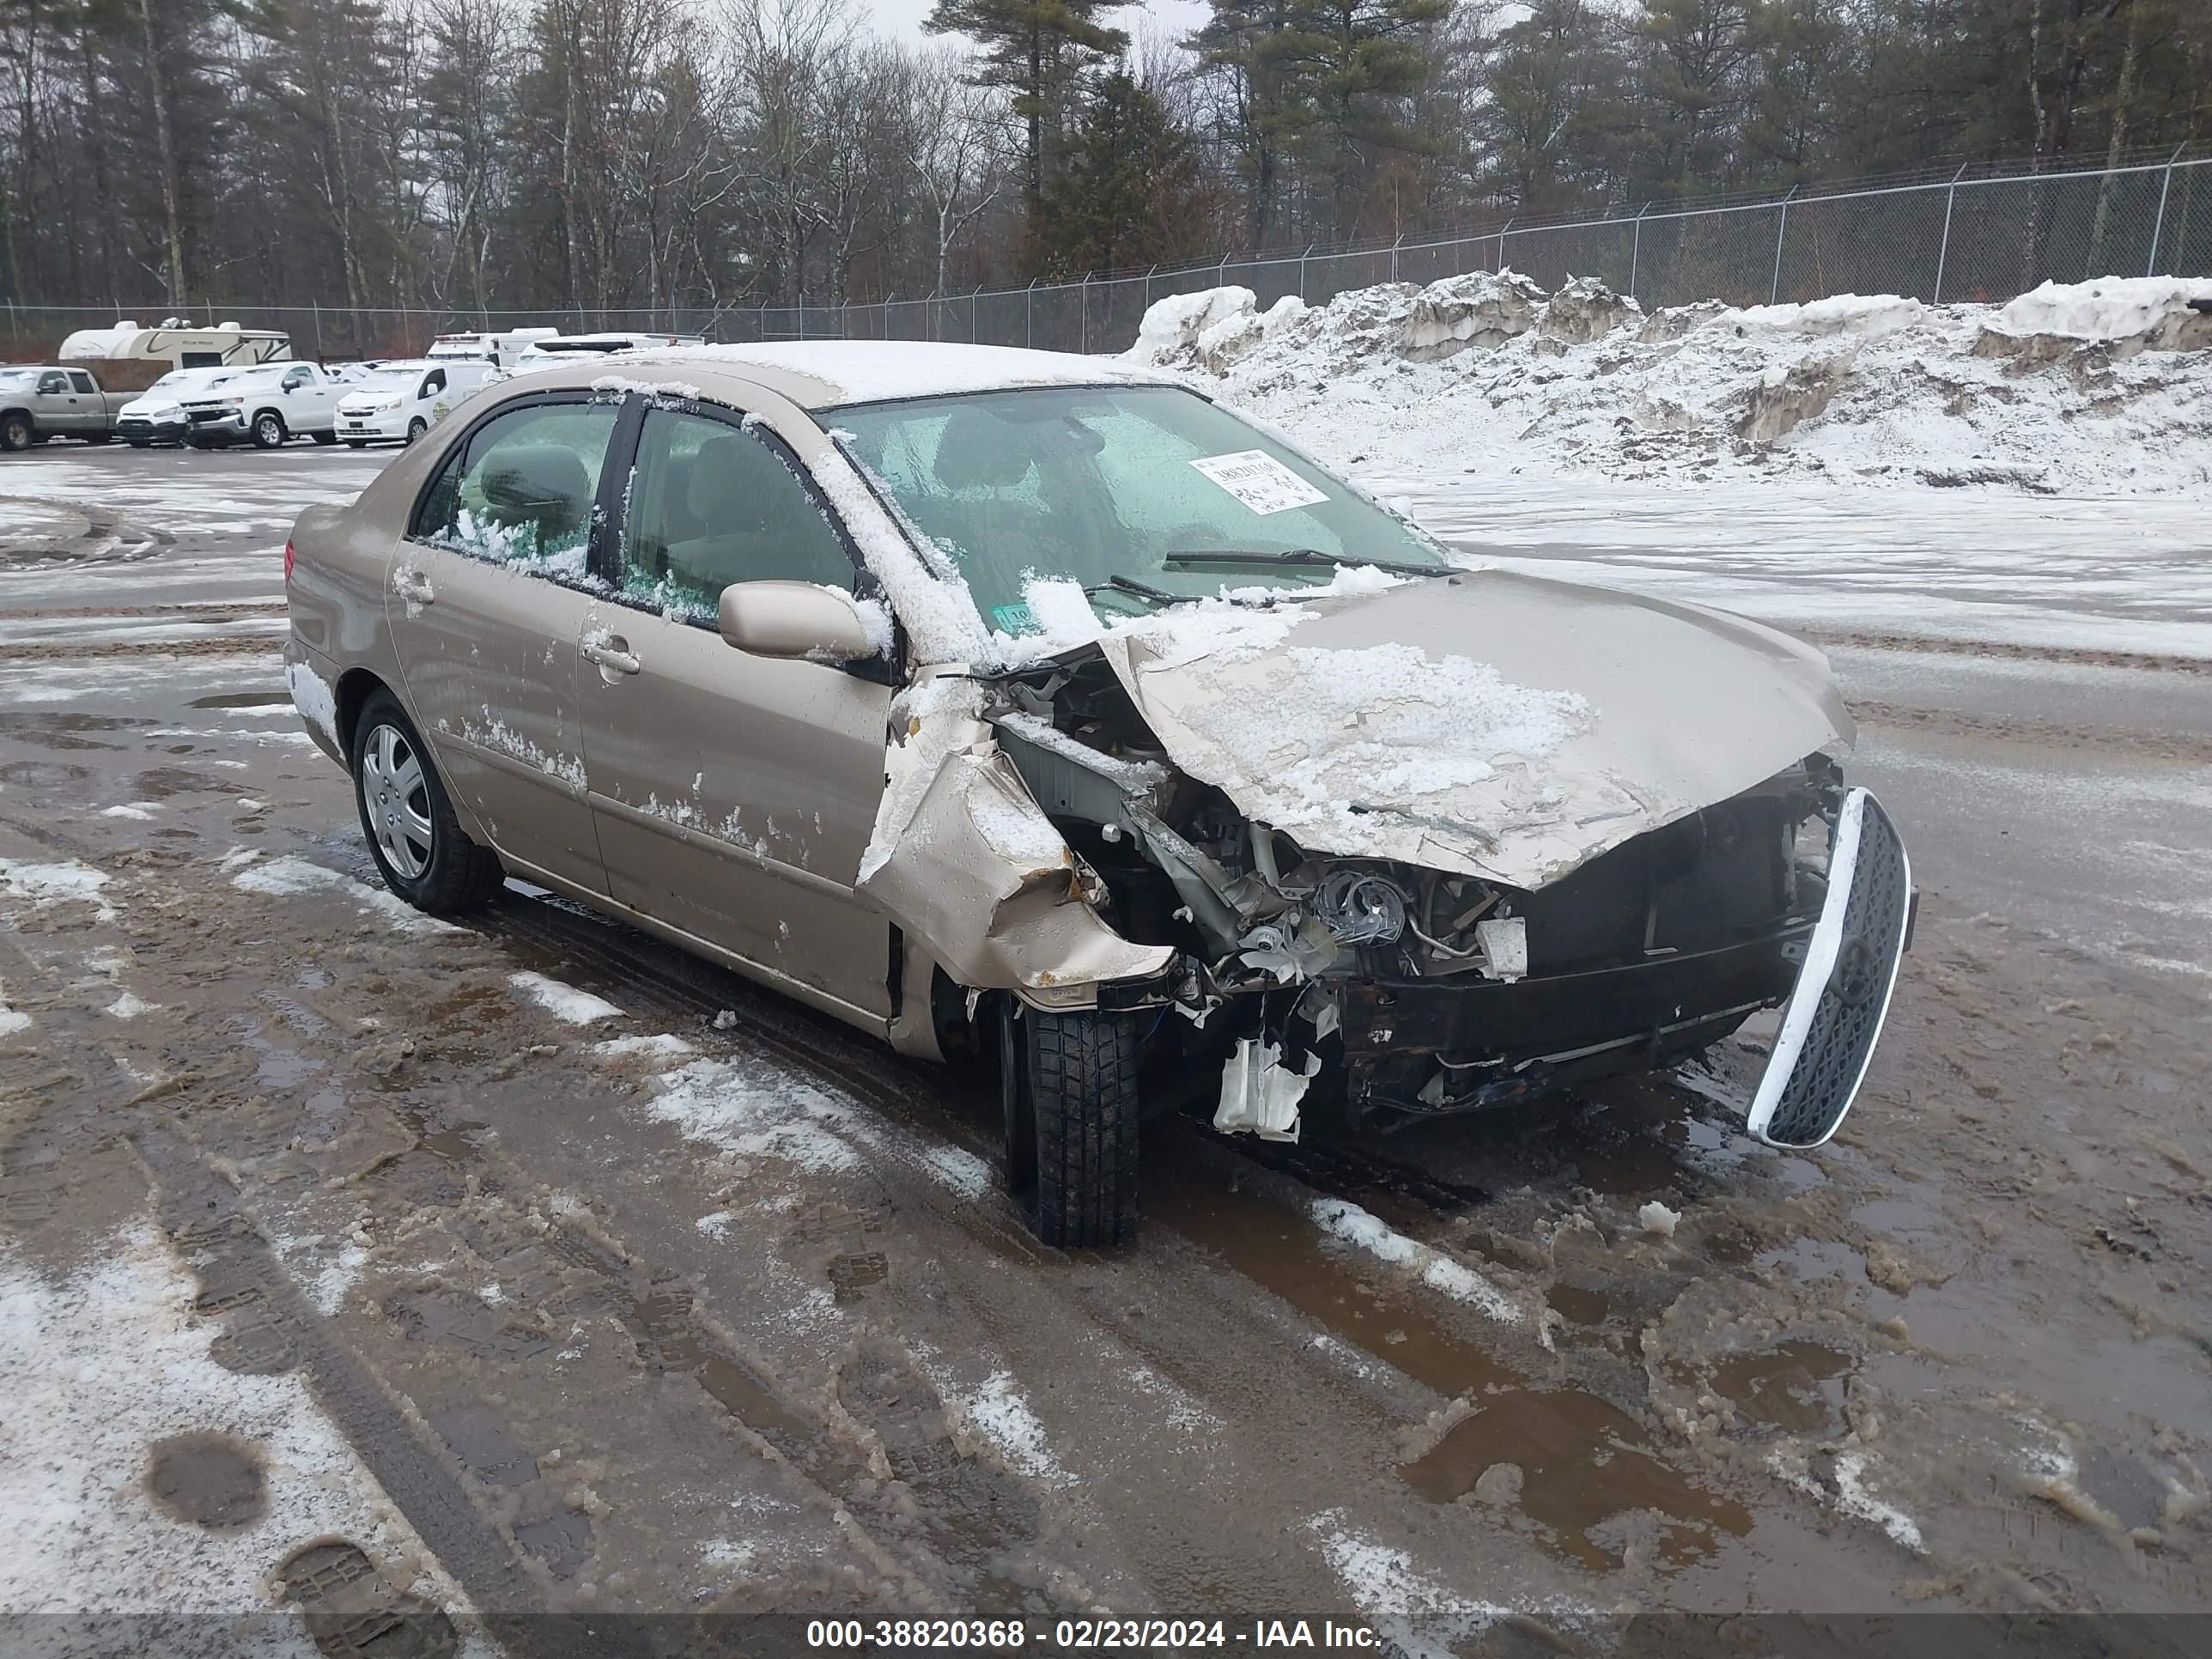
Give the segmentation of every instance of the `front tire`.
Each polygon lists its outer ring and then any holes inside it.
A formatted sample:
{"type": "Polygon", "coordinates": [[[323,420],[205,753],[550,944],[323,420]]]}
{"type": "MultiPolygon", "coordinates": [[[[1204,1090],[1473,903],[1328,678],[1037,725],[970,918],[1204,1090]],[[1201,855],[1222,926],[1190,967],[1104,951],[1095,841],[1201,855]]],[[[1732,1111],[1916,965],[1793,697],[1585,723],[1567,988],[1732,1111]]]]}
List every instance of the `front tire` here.
{"type": "Polygon", "coordinates": [[[344,441],[346,447],[356,450],[361,450],[366,447],[366,441],[362,440],[348,439],[344,441]]]}
{"type": "Polygon", "coordinates": [[[410,447],[426,434],[428,423],[418,417],[410,422],[404,444],[410,447]]]}
{"type": "Polygon", "coordinates": [[[1134,1014],[1086,1011],[1057,1013],[1018,1006],[1008,998],[1000,1019],[1001,1087],[1006,1183],[1034,1233],[1042,1243],[1066,1249],[1109,1249],[1133,1242],[1137,1228],[1139,1021],[1134,1014]]]}
{"type": "Polygon", "coordinates": [[[252,429],[252,441],[257,448],[267,450],[280,447],[286,441],[288,434],[281,416],[273,411],[264,410],[256,416],[252,429]]]}
{"type": "Polygon", "coordinates": [[[28,416],[17,412],[11,412],[0,419],[0,450],[21,452],[28,449],[34,440],[35,430],[28,416]]]}
{"type": "Polygon", "coordinates": [[[317,445],[325,447],[334,446],[337,441],[337,435],[334,429],[331,431],[315,431],[311,435],[317,445]]]}
{"type": "Polygon", "coordinates": [[[106,432],[88,432],[82,434],[83,440],[88,446],[104,446],[111,441],[112,434],[106,432]]]}
{"type": "Polygon", "coordinates": [[[428,749],[398,702],[387,690],[372,696],[357,721],[350,744],[357,808],[372,854],[387,886],[407,902],[433,915],[450,915],[480,907],[499,890],[505,878],[496,854],[470,841],[462,830],[428,749]]]}

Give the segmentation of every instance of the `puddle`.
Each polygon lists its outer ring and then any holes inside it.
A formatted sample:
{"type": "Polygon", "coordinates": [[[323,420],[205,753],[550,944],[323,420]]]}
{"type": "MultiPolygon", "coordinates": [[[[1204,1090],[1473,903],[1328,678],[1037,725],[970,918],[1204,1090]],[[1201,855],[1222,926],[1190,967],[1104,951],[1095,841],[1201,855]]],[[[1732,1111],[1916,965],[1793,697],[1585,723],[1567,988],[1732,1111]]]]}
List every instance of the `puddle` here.
{"type": "Polygon", "coordinates": [[[28,788],[64,786],[82,781],[91,775],[86,768],[67,763],[25,760],[0,764],[0,781],[28,788]]]}
{"type": "Polygon", "coordinates": [[[1595,1327],[1603,1325],[1610,1305],[1610,1299],[1607,1292],[1556,1284],[1547,1291],[1547,1301],[1553,1308],[1571,1322],[1579,1326],[1595,1327]]]}
{"type": "Polygon", "coordinates": [[[1867,1282],[1863,1259],[1856,1249],[1841,1242],[1801,1237],[1785,1245],[1761,1250],[1754,1257],[1755,1265],[1762,1268],[1781,1268],[1800,1285],[1832,1278],[1863,1285],[1867,1282]]]}
{"type": "Polygon", "coordinates": [[[517,1543],[540,1559],[555,1578],[564,1581],[574,1578],[592,1553],[592,1526],[588,1516],[580,1511],[563,1510],[543,1520],[517,1524],[513,1530],[517,1543]]]}
{"type": "Polygon", "coordinates": [[[1714,1391],[1734,1401],[1745,1419],[1792,1433],[1824,1435],[1838,1431],[1844,1420],[1844,1380],[1856,1364],[1850,1357],[1815,1342],[1793,1340],[1765,1352],[1735,1355],[1713,1367],[1711,1382],[1714,1391]]]}
{"type": "Polygon", "coordinates": [[[162,1510],[175,1519],[216,1531],[236,1530],[253,1524],[266,1512],[267,1500],[262,1457],[250,1443],[216,1433],[191,1433],[158,1441],[153,1448],[146,1480],[147,1492],[162,1510]]]}
{"type": "Polygon", "coordinates": [[[185,769],[169,767],[154,767],[136,773],[131,789],[135,799],[148,800],[166,799],[184,793],[234,793],[234,786],[185,769]]]}
{"type": "Polygon", "coordinates": [[[289,703],[292,700],[288,691],[260,691],[216,694],[191,700],[189,706],[195,708],[237,708],[273,706],[289,703]]]}
{"type": "Polygon", "coordinates": [[[488,1486],[520,1486],[538,1479],[539,1468],[532,1455],[514,1440],[491,1413],[476,1408],[462,1408],[433,1415],[428,1419],[470,1474],[488,1486]]]}
{"type": "Polygon", "coordinates": [[[1591,1534],[1601,1526],[1642,1513],[1660,1516],[1655,1557],[1663,1565],[1678,1566],[1713,1554],[1723,1535],[1746,1536],[1753,1522],[1748,1511],[1731,1500],[1703,1491],[1650,1453],[1649,1436],[1633,1419],[1601,1399],[1578,1391],[1515,1388],[1480,1399],[1474,1413],[1455,1426],[1433,1449],[1406,1468],[1407,1483],[1431,1503],[1446,1504],[1473,1492],[1485,1472],[1498,1463],[1516,1465],[1523,1474],[1516,1507],[1545,1527],[1557,1552],[1598,1571],[1620,1567],[1622,1553],[1591,1534]]]}
{"type": "Polygon", "coordinates": [[[327,1068],[323,1060],[313,1059],[270,1040],[258,1024],[244,1035],[242,1042],[256,1056],[258,1081],[272,1089],[289,1091],[327,1068]]]}
{"type": "Polygon", "coordinates": [[[483,1133],[486,1126],[480,1123],[463,1123],[433,1129],[429,1117],[421,1107],[398,1104],[391,1109],[416,1139],[416,1148],[453,1163],[471,1160],[480,1156],[475,1137],[483,1133]]]}
{"type": "Polygon", "coordinates": [[[1231,1266],[1351,1344],[1449,1398],[1475,1390],[1478,1409],[1404,1472],[1410,1486],[1432,1503],[1445,1504],[1471,1492],[1486,1468],[1501,1462],[1518,1463],[1525,1475],[1518,1507],[1545,1527],[1557,1552],[1602,1571],[1620,1565],[1620,1553],[1589,1535],[1591,1528],[1641,1511],[1661,1517],[1656,1557],[1670,1566],[1711,1554],[1723,1534],[1747,1534],[1752,1517],[1741,1505],[1699,1489],[1649,1450],[1649,1436],[1632,1418],[1596,1396],[1574,1389],[1537,1389],[1489,1353],[1433,1321],[1412,1297],[1365,1282],[1345,1260],[1324,1251],[1316,1231],[1303,1218],[1262,1200],[1235,1194],[1194,1171],[1174,1170],[1147,1188],[1146,1215],[1221,1255],[1231,1266]]]}

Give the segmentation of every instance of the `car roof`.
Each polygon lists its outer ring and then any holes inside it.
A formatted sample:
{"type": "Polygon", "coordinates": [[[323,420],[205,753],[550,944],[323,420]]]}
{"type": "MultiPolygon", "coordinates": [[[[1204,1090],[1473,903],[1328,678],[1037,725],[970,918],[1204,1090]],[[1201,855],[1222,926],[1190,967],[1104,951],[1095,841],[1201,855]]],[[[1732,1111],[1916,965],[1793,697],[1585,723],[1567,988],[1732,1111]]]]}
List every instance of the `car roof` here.
{"type": "Polygon", "coordinates": [[[1172,377],[1110,357],[949,343],[826,340],[760,344],[661,347],[626,352],[550,372],[532,371],[529,378],[538,385],[555,385],[554,374],[584,383],[607,377],[690,383],[710,396],[714,380],[765,388],[810,410],[933,396],[1060,386],[1177,385],[1172,377]]]}

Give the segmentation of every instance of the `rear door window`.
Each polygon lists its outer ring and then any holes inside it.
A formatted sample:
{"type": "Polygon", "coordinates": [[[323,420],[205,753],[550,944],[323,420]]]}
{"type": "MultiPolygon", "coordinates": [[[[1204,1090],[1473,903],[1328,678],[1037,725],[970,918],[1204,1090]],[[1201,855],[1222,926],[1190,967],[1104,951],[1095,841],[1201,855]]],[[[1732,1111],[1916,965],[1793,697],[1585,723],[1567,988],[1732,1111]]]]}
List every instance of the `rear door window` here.
{"type": "Polygon", "coordinates": [[[411,537],[469,557],[512,566],[574,583],[585,584],[595,500],[620,409],[607,403],[552,402],[508,410],[483,422],[453,451],[418,507],[411,537]]]}
{"type": "Polygon", "coordinates": [[[772,578],[854,588],[856,571],[847,542],[781,443],[757,424],[745,427],[708,416],[655,409],[645,413],[623,521],[622,578],[624,598],[686,620],[711,624],[717,618],[721,588],[736,582],[772,578]]]}
{"type": "Polygon", "coordinates": [[[72,371],[70,374],[71,382],[77,392],[83,393],[93,393],[98,389],[89,374],[81,372],[72,371]]]}

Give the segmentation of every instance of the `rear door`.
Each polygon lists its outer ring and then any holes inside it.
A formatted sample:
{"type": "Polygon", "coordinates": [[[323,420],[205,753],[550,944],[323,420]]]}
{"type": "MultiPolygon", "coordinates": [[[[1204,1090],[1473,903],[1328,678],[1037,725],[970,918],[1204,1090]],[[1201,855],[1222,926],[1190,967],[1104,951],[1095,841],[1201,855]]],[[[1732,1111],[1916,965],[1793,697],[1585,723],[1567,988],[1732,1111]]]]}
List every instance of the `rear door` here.
{"type": "Polygon", "coordinates": [[[865,1016],[881,1019],[890,1012],[889,923],[853,889],[883,790],[890,676],[884,663],[840,665],[753,657],[726,645],[718,630],[719,593],[730,582],[779,578],[856,587],[854,551],[792,453],[765,424],[704,406],[644,411],[619,528],[618,588],[579,679],[591,798],[614,898],[865,1016]]]}
{"type": "Polygon", "coordinates": [[[409,536],[395,559],[386,605],[411,710],[448,783],[505,857],[594,894],[607,891],[587,792],[583,733],[577,699],[579,649],[605,584],[599,575],[607,455],[622,414],[618,404],[580,392],[543,394],[512,401],[480,420],[447,454],[415,509],[409,536]]]}

